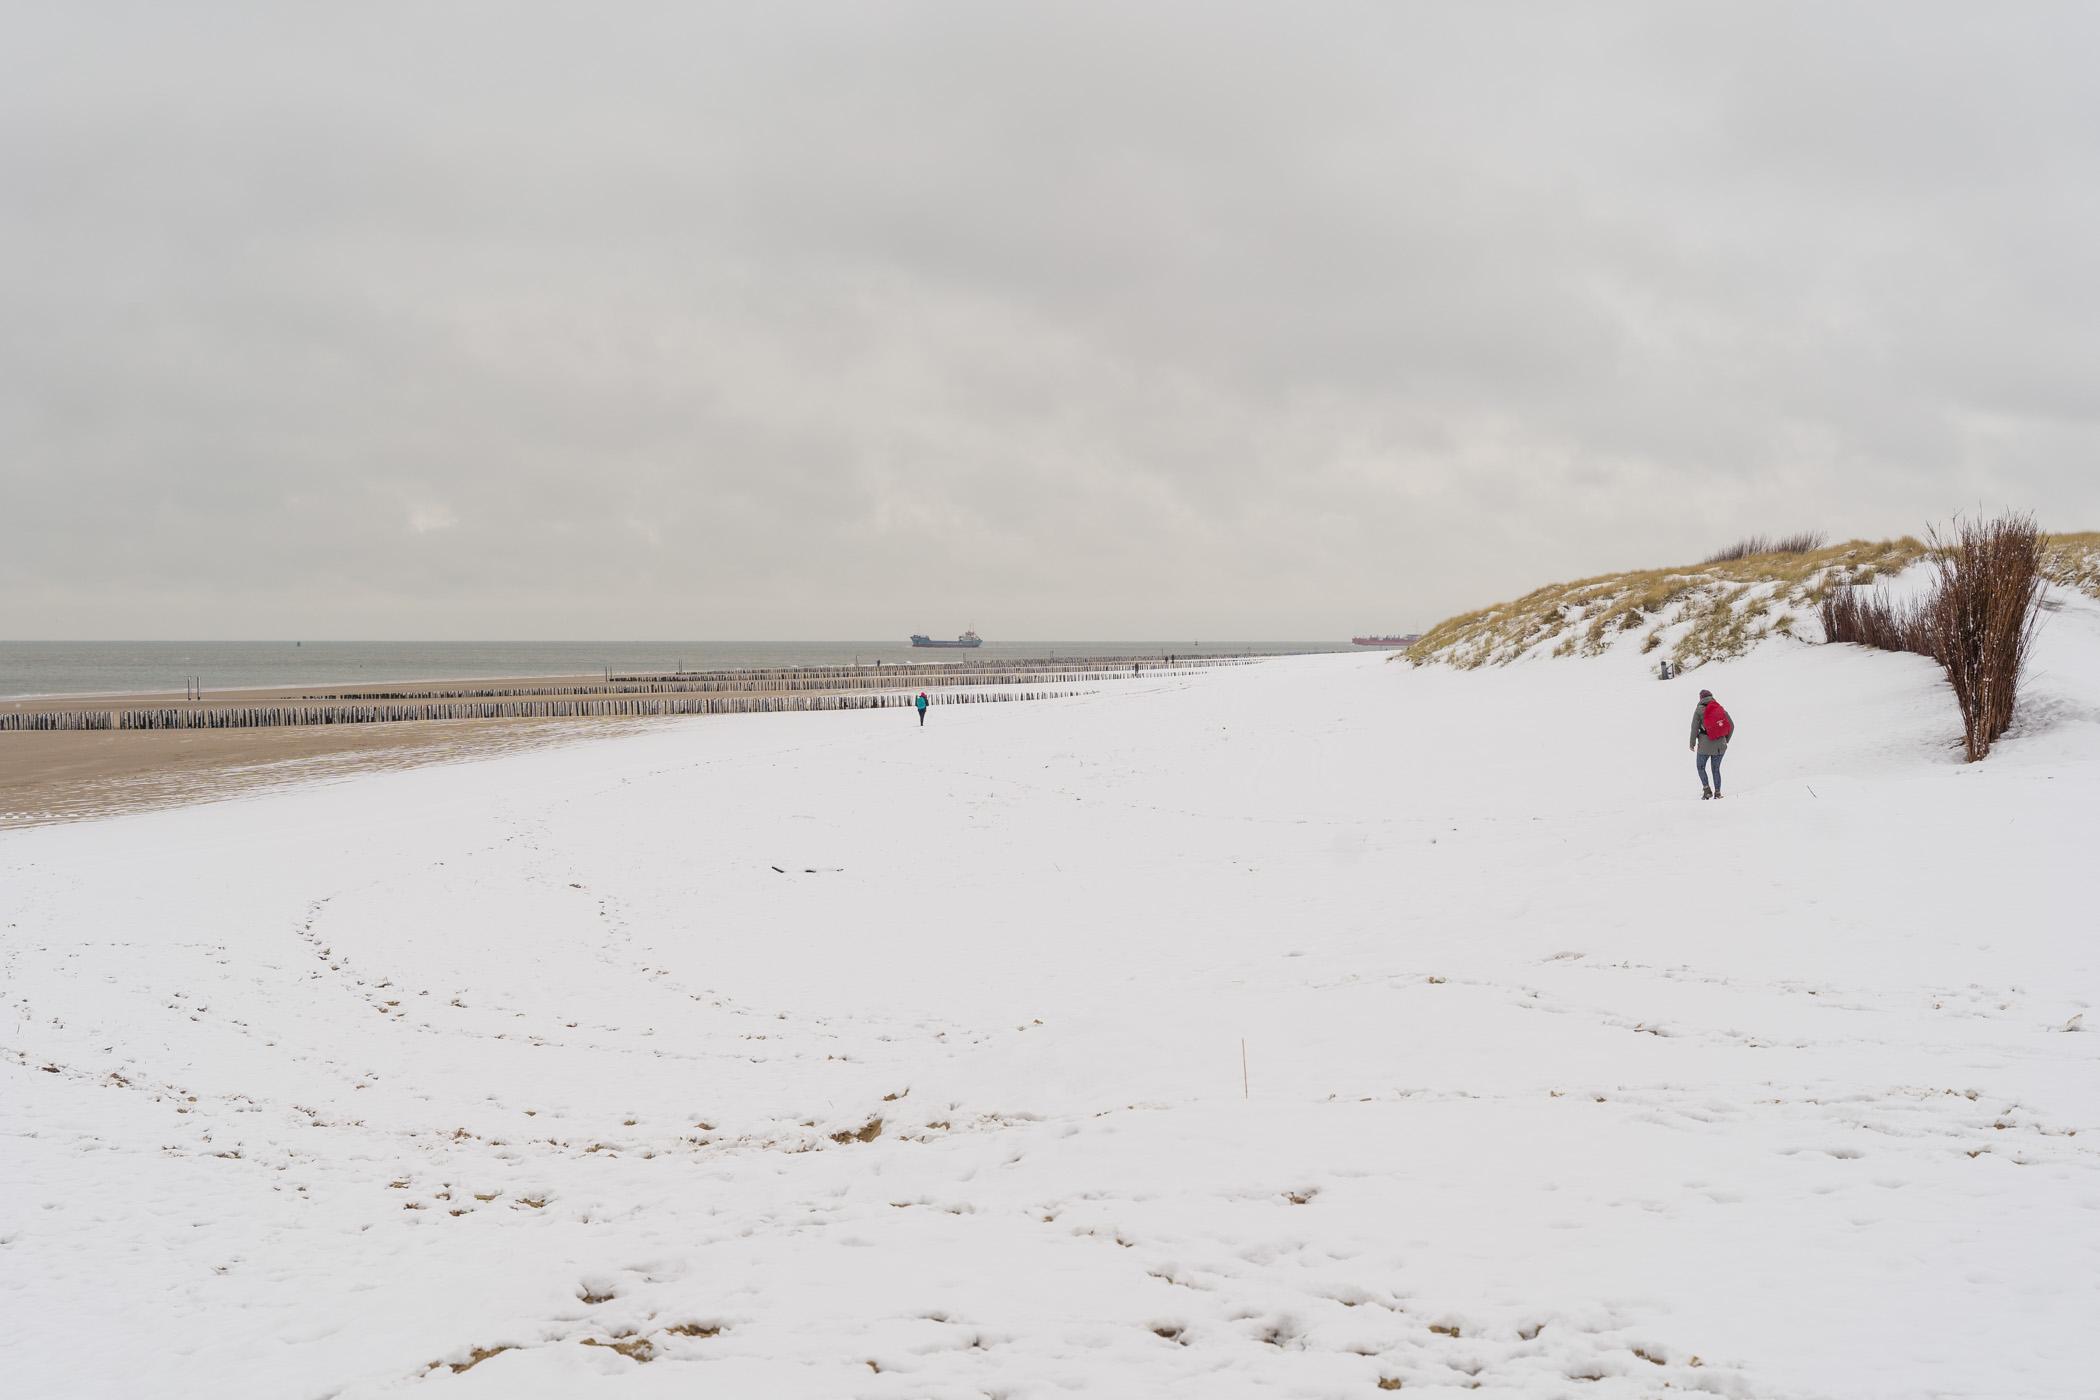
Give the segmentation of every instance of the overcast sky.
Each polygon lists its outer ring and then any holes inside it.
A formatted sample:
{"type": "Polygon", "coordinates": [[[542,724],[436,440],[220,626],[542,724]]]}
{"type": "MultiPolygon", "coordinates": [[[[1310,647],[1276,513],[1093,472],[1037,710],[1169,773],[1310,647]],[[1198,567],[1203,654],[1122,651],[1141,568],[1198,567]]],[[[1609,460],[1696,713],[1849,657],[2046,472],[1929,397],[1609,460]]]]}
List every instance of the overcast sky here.
{"type": "Polygon", "coordinates": [[[2047,529],[2100,528],[2100,7],[2088,5],[1051,4],[5,4],[0,79],[0,637],[886,637],[971,626],[997,638],[1323,638],[1417,626],[1559,577],[1691,560],[1745,532],[1808,528],[1882,537],[1982,506],[2034,509],[2047,529]]]}

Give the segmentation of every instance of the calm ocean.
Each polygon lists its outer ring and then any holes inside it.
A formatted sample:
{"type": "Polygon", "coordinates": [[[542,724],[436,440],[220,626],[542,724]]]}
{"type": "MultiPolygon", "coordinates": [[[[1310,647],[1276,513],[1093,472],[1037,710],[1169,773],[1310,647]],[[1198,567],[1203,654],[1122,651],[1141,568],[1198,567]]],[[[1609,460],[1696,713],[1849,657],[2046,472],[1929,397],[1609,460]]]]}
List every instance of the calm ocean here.
{"type": "Polygon", "coordinates": [[[961,656],[979,660],[1055,656],[1260,653],[1273,654],[1351,649],[1339,642],[1206,642],[1184,641],[987,641],[980,649],[960,652],[917,650],[902,642],[633,641],[581,642],[142,641],[138,642],[0,641],[0,698],[180,690],[192,676],[208,690],[307,684],[601,674],[608,665],[617,672],[944,660],[961,656]]]}

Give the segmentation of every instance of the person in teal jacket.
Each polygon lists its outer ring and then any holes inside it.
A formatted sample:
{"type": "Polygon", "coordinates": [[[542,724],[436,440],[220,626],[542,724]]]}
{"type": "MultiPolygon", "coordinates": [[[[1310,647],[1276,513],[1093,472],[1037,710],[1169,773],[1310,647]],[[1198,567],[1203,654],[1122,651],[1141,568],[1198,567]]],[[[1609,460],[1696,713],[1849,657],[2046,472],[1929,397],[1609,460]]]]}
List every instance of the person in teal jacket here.
{"type": "Polygon", "coordinates": [[[923,727],[925,721],[927,709],[930,702],[926,693],[922,691],[917,696],[914,702],[920,726],[923,727]]]}

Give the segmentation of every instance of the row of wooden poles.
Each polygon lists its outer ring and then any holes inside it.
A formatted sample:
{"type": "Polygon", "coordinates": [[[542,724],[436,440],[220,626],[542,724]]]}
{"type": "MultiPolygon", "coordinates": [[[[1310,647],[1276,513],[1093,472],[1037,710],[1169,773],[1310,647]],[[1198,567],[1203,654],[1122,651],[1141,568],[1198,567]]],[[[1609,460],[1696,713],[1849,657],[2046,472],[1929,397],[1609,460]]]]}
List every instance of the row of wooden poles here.
{"type": "MultiPolygon", "coordinates": [[[[237,729],[287,726],[338,725],[461,719],[621,717],[857,710],[911,706],[915,697],[905,693],[803,695],[787,694],[535,699],[439,700],[420,703],[182,707],[0,714],[0,731],[237,729]]],[[[928,696],[933,704],[985,703],[1049,699],[1085,691],[1043,690],[949,693],[928,696]]]]}
{"type": "Polygon", "coordinates": [[[870,663],[647,673],[615,674],[608,678],[613,681],[665,681],[744,678],[846,677],[871,673],[913,675],[961,674],[976,671],[1011,671],[1073,669],[1126,670],[1136,665],[1156,669],[1171,665],[1177,668],[1239,664],[1258,659],[1252,652],[1195,656],[1167,655],[1090,656],[977,659],[962,657],[938,661],[870,663]]]}
{"type": "MultiPolygon", "coordinates": [[[[1245,658],[1118,658],[1014,663],[965,668],[895,666],[884,669],[820,667],[677,673],[649,676],[616,676],[604,681],[532,686],[447,686],[441,697],[473,699],[587,694],[604,695],[896,688],[901,685],[942,686],[1080,682],[1104,677],[1239,661],[1245,658]]],[[[438,695],[429,691],[376,690],[334,693],[306,698],[341,700],[411,700],[438,695]]]]}
{"type": "Polygon", "coordinates": [[[1024,683],[1074,683],[1137,674],[1128,664],[1121,671],[1081,670],[1046,672],[982,672],[965,675],[903,675],[891,673],[824,679],[664,681],[634,682],[621,680],[580,685],[529,687],[448,687],[441,692],[391,691],[363,691],[302,698],[332,700],[485,699],[544,696],[631,695],[821,691],[868,689],[895,690],[901,686],[942,687],[1005,685],[1024,683]]]}

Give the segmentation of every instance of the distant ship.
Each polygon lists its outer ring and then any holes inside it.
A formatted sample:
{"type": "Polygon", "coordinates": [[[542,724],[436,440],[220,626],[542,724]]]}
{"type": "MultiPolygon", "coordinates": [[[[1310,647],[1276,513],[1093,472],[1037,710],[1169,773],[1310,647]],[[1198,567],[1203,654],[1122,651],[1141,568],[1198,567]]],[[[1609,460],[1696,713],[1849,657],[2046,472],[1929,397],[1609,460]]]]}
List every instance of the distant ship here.
{"type": "Polygon", "coordinates": [[[982,646],[982,640],[973,629],[965,632],[952,641],[933,639],[923,634],[913,634],[909,640],[913,648],[976,648],[982,646]]]}
{"type": "Polygon", "coordinates": [[[1421,634],[1409,634],[1407,635],[1375,636],[1357,636],[1352,638],[1353,645],[1368,647],[1407,647],[1419,640],[1421,634]]]}

